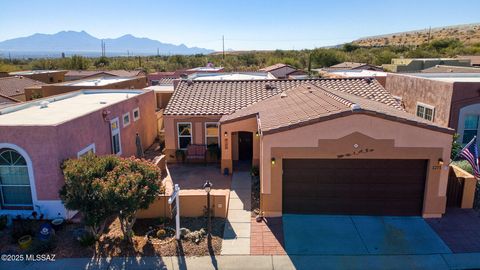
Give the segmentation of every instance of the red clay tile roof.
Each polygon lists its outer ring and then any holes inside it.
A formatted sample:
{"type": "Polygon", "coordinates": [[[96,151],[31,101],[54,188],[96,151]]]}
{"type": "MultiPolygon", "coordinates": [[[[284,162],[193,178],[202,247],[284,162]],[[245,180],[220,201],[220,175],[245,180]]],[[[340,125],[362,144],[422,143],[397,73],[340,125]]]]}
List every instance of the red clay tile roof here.
{"type": "Polygon", "coordinates": [[[259,116],[259,126],[260,130],[264,135],[311,124],[322,121],[344,116],[358,113],[371,115],[432,129],[452,134],[453,130],[438,125],[416,116],[383,103],[336,90],[331,90],[324,87],[319,87],[308,83],[290,89],[282,93],[261,101],[229,115],[224,115],[220,120],[221,123],[226,123],[254,116],[259,116]]]}
{"type": "Polygon", "coordinates": [[[166,115],[221,115],[230,114],[257,102],[278,94],[290,88],[298,86],[305,83],[310,83],[317,86],[348,93],[378,101],[398,109],[402,110],[400,104],[375,80],[371,78],[342,78],[338,79],[315,79],[293,80],[261,80],[239,81],[195,81],[181,80],[168,104],[164,113],[166,115]]]}
{"type": "Polygon", "coordinates": [[[258,69],[261,71],[269,72],[275,70],[286,67],[289,67],[294,68],[289,65],[281,63],[277,63],[279,64],[276,64],[262,68],[263,69],[258,69]]]}
{"type": "Polygon", "coordinates": [[[4,77],[0,78],[0,94],[4,96],[11,97],[18,95],[24,94],[25,92],[25,88],[29,87],[36,86],[44,85],[45,83],[21,76],[12,76],[10,77],[4,77]]]}

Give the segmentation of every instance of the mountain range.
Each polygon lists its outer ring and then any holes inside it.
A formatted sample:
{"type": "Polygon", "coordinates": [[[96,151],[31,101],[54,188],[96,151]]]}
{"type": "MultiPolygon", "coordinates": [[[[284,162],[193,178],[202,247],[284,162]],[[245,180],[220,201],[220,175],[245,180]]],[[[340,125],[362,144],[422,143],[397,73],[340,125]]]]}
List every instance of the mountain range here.
{"type": "Polygon", "coordinates": [[[107,56],[130,55],[156,55],[158,50],[159,55],[165,55],[180,54],[184,55],[195,54],[207,54],[213,52],[213,50],[195,47],[188,47],[184,44],[176,45],[162,42],[146,38],[139,38],[129,34],[116,38],[100,39],[91,35],[84,31],[62,31],[55,34],[43,34],[37,33],[30,36],[11,39],[0,42],[0,52],[4,57],[9,55],[12,56],[45,56],[54,55],[58,57],[63,53],[68,55],[77,54],[88,56],[96,56],[101,55],[101,42],[104,40],[107,56]]]}

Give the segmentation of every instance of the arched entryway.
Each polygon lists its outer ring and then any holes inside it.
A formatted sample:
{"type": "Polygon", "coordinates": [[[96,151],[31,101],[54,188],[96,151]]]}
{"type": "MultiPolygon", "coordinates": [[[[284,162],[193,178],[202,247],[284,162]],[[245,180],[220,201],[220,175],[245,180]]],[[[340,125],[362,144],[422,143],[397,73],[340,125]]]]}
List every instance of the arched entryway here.
{"type": "Polygon", "coordinates": [[[18,151],[12,148],[6,147],[0,148],[0,202],[1,208],[15,208],[32,207],[33,203],[31,181],[31,174],[27,158],[18,151]]]}

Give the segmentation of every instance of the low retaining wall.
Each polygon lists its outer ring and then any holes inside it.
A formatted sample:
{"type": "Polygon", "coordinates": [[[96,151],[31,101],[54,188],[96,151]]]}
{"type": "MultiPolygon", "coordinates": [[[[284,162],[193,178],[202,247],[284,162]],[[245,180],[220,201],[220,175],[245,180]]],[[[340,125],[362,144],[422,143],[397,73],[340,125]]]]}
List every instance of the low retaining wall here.
{"type": "MultiPolygon", "coordinates": [[[[204,216],[207,203],[207,195],[203,192],[187,191],[182,194],[182,190],[180,193],[180,215],[183,217],[195,217],[204,216]]],[[[138,211],[137,218],[152,218],[165,217],[172,218],[171,208],[168,202],[168,196],[163,195],[158,197],[156,201],[150,205],[148,209],[138,211]]],[[[227,214],[227,206],[228,194],[217,193],[213,190],[210,196],[212,213],[213,217],[219,217],[226,218],[227,214]]]]}

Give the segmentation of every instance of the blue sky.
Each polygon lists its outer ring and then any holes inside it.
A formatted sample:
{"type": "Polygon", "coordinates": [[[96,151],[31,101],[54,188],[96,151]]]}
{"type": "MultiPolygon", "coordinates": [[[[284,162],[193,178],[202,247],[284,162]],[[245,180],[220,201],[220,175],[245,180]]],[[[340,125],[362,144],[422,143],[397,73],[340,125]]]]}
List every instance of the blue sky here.
{"type": "Polygon", "coordinates": [[[221,0],[186,0],[182,1],[144,0],[95,0],[68,1],[52,0],[0,0],[0,41],[12,38],[30,35],[36,33],[54,33],[64,30],[84,30],[94,36],[101,38],[114,38],[126,34],[154,39],[164,42],[209,48],[218,50],[222,48],[221,37],[225,34],[225,47],[237,50],[264,49],[294,49],[311,48],[348,42],[360,37],[440,26],[480,22],[480,0],[349,0],[340,1],[276,0],[239,0],[233,1],[221,0]]]}

